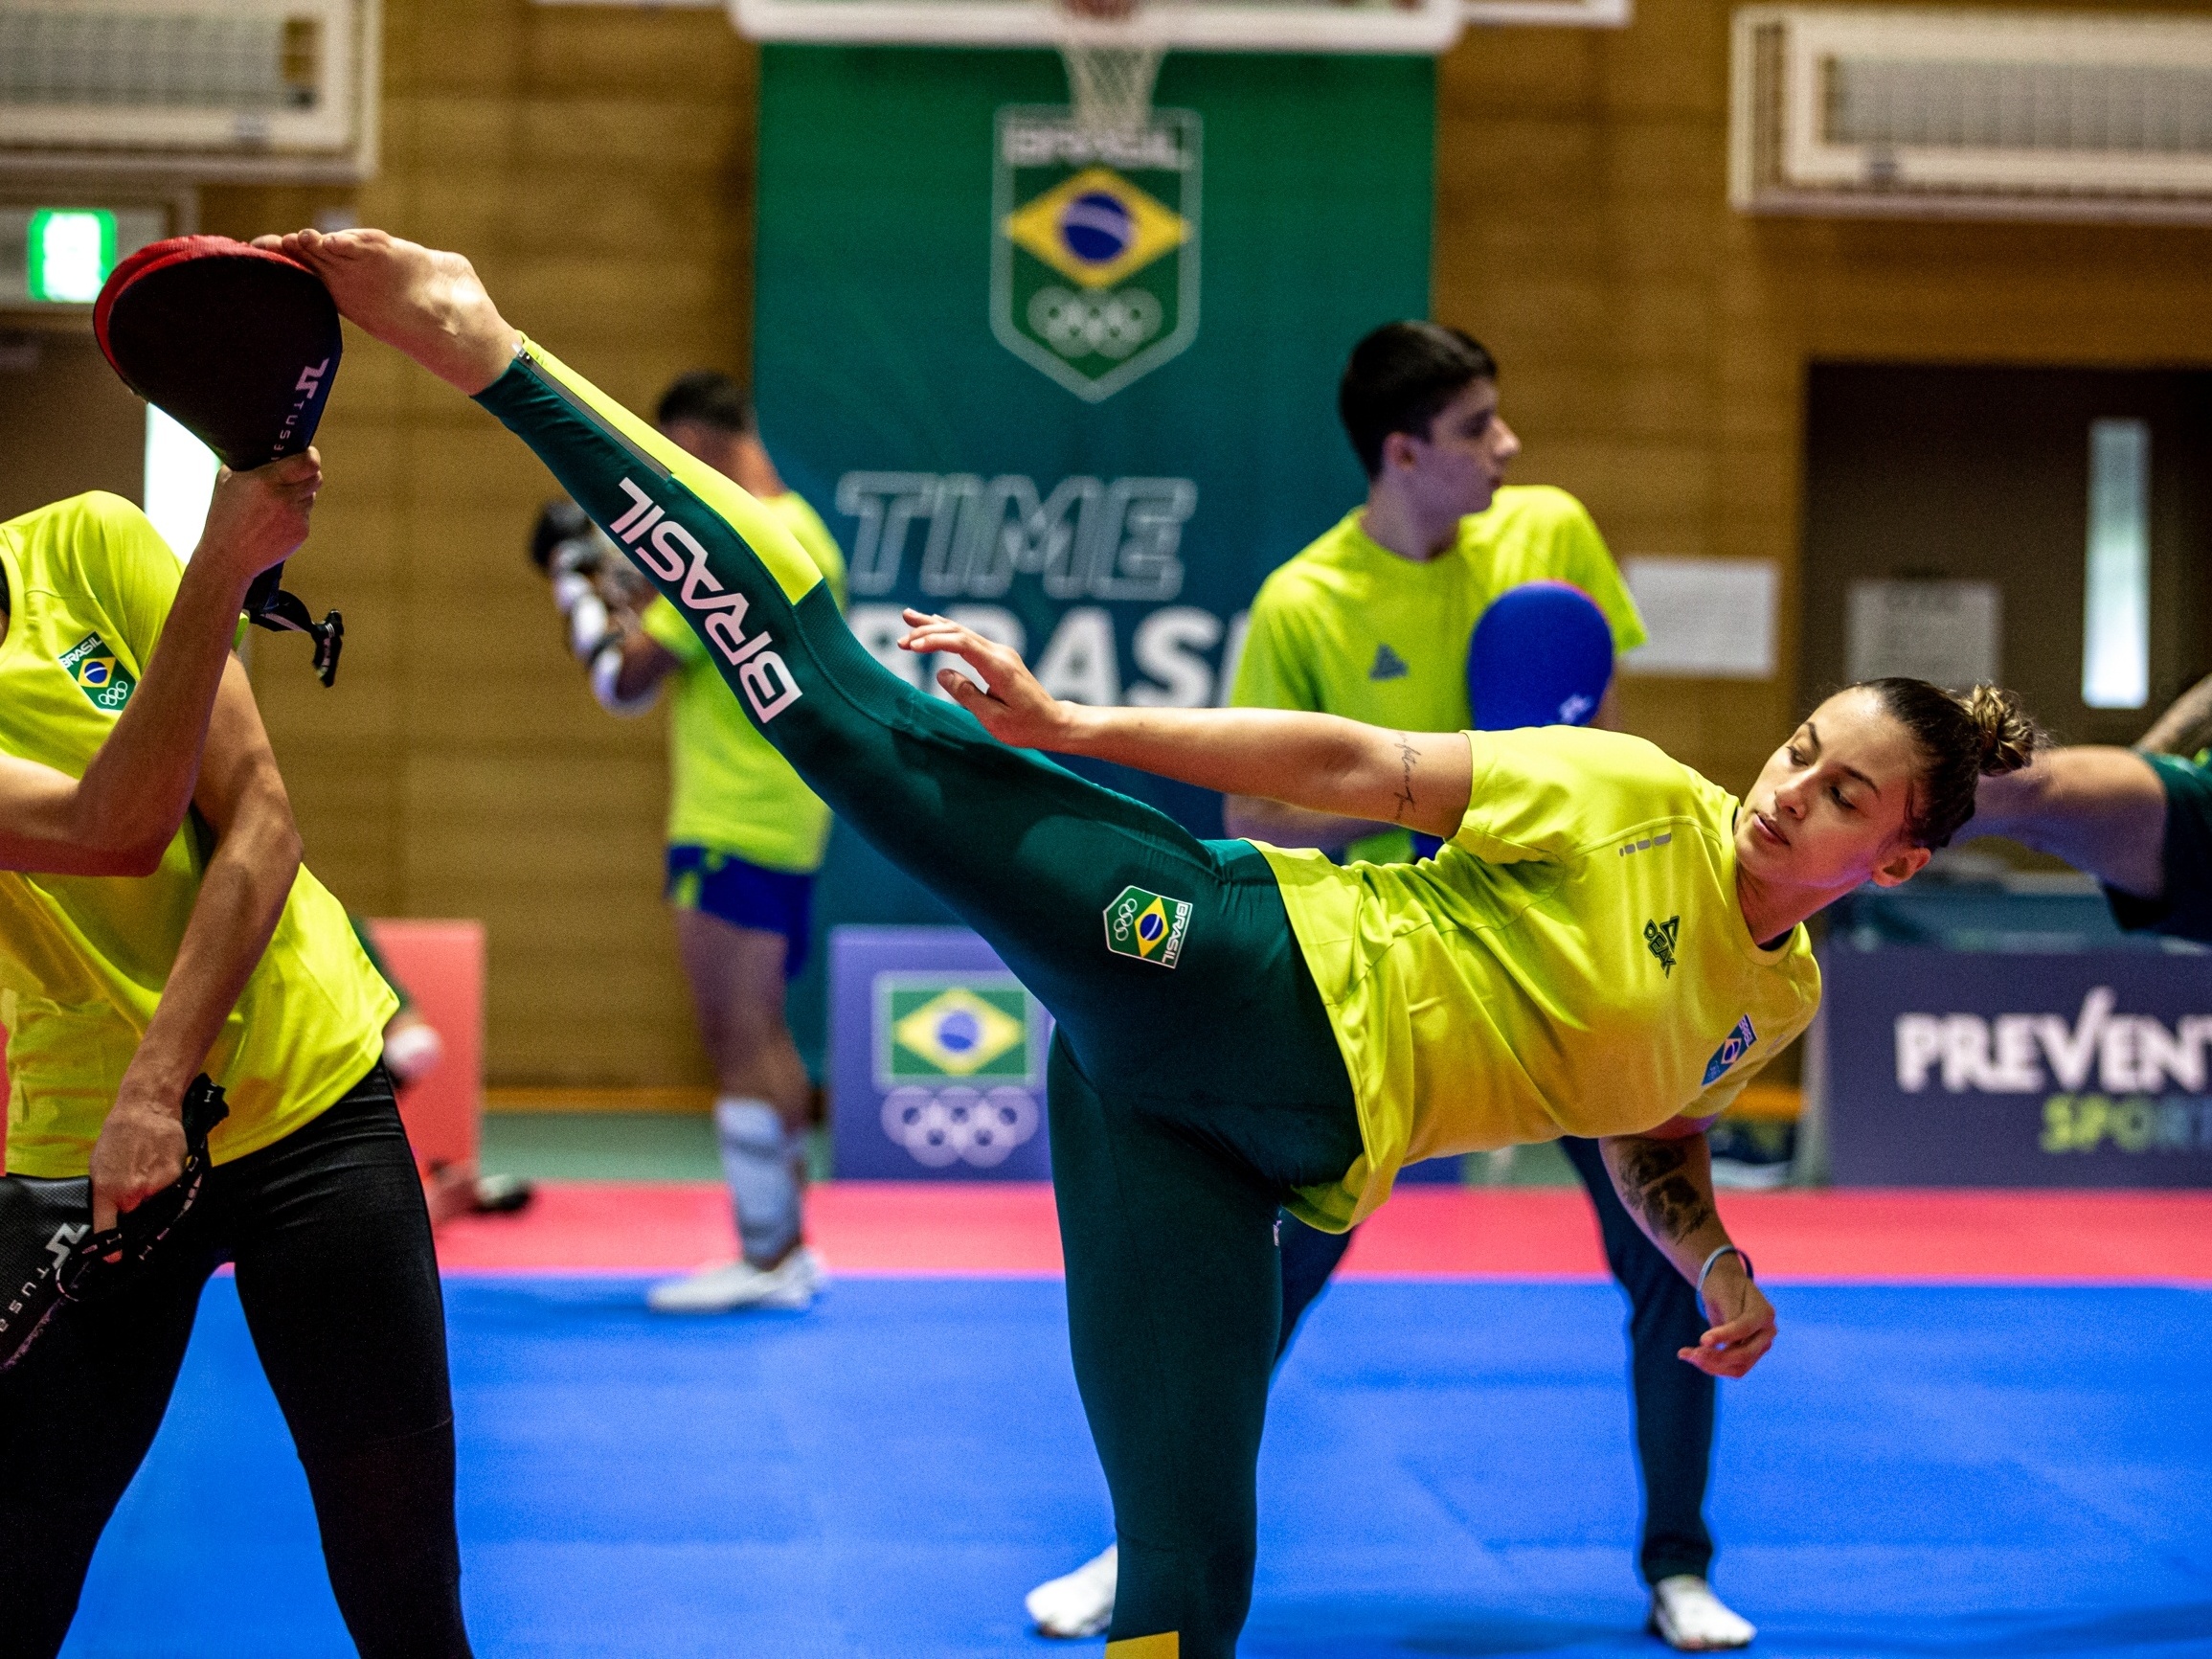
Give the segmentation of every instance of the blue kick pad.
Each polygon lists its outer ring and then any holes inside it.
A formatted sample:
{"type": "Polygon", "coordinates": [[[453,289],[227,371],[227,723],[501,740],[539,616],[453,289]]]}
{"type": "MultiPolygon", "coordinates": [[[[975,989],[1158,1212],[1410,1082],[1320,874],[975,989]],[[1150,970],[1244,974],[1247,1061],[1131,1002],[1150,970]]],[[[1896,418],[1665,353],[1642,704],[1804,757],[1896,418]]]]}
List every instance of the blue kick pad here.
{"type": "MultiPolygon", "coordinates": [[[[1092,1653],[1027,1635],[1021,1595],[1106,1543],[1109,1513],[1067,1360],[1061,1286],[1039,1281],[840,1281],[812,1313],[678,1321],[646,1315],[635,1281],[515,1278],[450,1281],[467,1607],[480,1655],[861,1657],[1092,1653]]],[[[2195,1290],[1781,1286],[1782,1344],[1749,1382],[1726,1385],[1712,1501],[1720,1589],[1757,1624],[1768,1659],[2212,1658],[2212,1293],[2195,1290]]],[[[1323,1298],[1280,1378],[1262,1470],[1261,1568],[1244,1659],[1655,1654],[1632,1564],[1636,1508],[1618,1294],[1608,1285],[1351,1282],[1323,1298]]],[[[323,1575],[306,1491],[226,1279],[213,1284],[165,1431],[104,1539],[67,1653],[108,1656],[350,1654],[323,1575]]]]}

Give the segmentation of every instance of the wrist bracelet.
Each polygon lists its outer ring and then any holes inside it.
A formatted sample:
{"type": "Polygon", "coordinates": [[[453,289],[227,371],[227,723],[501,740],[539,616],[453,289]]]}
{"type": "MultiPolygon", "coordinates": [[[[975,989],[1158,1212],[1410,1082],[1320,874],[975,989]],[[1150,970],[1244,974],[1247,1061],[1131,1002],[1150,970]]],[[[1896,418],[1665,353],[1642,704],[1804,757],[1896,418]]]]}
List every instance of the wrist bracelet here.
{"type": "MultiPolygon", "coordinates": [[[[1725,1255],[1733,1254],[1738,1258],[1748,1280],[1755,1280],[1755,1274],[1749,1257],[1733,1243],[1724,1243],[1709,1254],[1704,1260],[1696,1283],[1696,1293],[1701,1308],[1704,1308],[1704,1287],[1717,1261],[1725,1255]]],[[[1708,1308],[1705,1316],[1710,1317],[1708,1308]]]]}

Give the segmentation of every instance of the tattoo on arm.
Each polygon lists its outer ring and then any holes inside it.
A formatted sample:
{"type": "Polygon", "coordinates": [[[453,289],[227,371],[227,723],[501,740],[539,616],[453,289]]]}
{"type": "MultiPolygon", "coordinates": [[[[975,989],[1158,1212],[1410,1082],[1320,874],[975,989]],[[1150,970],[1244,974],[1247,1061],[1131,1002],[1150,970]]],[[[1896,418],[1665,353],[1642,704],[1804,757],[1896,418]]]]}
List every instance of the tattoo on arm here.
{"type": "Polygon", "coordinates": [[[1670,1239],[1683,1239],[1711,1219],[1712,1210],[1689,1180],[1681,1173],[1689,1156],[1680,1142],[1640,1140],[1629,1144],[1621,1155],[1620,1174],[1631,1202],[1639,1208],[1656,1232],[1670,1239]]]}
{"type": "Polygon", "coordinates": [[[1404,733],[1396,735],[1402,769],[1401,786],[1395,798],[1394,821],[1402,824],[1416,803],[1412,786],[1412,777],[1418,759],[1417,751],[1404,733]]]}

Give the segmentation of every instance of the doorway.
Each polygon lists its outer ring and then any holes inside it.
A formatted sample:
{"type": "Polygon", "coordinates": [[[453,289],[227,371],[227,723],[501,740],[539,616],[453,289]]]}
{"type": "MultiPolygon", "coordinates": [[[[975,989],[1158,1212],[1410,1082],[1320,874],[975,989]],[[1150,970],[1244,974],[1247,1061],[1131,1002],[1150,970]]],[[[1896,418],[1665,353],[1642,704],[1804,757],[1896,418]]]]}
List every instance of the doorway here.
{"type": "Polygon", "coordinates": [[[1823,363],[1809,371],[1800,701],[1805,703],[1899,651],[1969,670],[1985,662],[2063,741],[2129,743],[2212,662],[2212,373],[1823,363]],[[2148,616],[2147,637],[2121,653],[2136,657],[2142,703],[2099,669],[2097,708],[2085,699],[2085,658],[2096,668],[2109,653],[2110,628],[2096,656],[2085,650],[2091,618],[2092,516],[2098,525],[2100,615],[2109,623],[2114,512],[2120,540],[2137,543],[2130,602],[2148,616]]]}

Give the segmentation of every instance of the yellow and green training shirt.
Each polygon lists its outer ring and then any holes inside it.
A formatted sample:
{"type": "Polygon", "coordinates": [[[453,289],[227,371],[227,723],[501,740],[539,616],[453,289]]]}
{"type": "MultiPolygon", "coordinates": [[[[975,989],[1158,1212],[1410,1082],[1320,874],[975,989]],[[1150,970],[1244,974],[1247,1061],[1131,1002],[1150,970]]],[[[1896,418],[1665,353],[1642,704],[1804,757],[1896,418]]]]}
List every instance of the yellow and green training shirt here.
{"type": "MultiPolygon", "coordinates": [[[[1466,682],[1467,652],[1478,620],[1493,601],[1511,588],[1539,580],[1569,581],[1591,596],[1612,624],[1616,654],[1645,642],[1645,626],[1594,523],[1580,502],[1562,489],[1543,486],[1501,488],[1487,511],[1462,519],[1456,546],[1427,562],[1412,561],[1385,548],[1366,533],[1360,508],[1267,577],[1254,602],[1230,700],[1233,706],[1277,708],[1332,714],[1394,730],[1435,732],[1464,729],[1473,723],[1466,682]]],[[[1410,858],[1412,846],[1403,830],[1354,842],[1346,858],[1410,858]]]]}
{"type": "MultiPolygon", "coordinates": [[[[0,1020],[9,1034],[8,1170],[45,1178],[82,1175],[116,1090],[159,1001],[189,922],[213,838],[192,814],[147,877],[92,877],[0,872],[0,1020]]],[[[6,579],[10,621],[0,649],[0,750],[80,778],[138,687],[177,591],[183,566],[140,511],[115,495],[92,492],[0,524],[0,568],[6,579]]],[[[278,1141],[335,1102],[375,1064],[395,998],[365,958],[338,901],[302,867],[270,943],[203,1066],[226,1089],[231,1114],[210,1138],[214,1161],[225,1163],[278,1141]]]]}
{"type": "MultiPolygon", "coordinates": [[[[832,815],[771,744],[755,729],[699,636],[666,598],[655,598],[641,620],[645,632],[679,660],[673,685],[670,735],[671,796],[666,837],[671,845],[696,845],[777,871],[804,874],[820,868],[832,815]]],[[[813,509],[796,491],[758,499],[758,506],[784,526],[831,584],[841,609],[846,600],[846,566],[836,540],[813,509]]]]}
{"type": "Polygon", "coordinates": [[[1813,1018],[1820,976],[1801,924],[1770,951],[1750,939],[1736,897],[1735,798],[1641,739],[1575,727],[1467,734],[1474,759],[1471,801],[1459,830],[1433,861],[1337,866],[1320,852],[1260,847],[1275,873],[1294,932],[1328,1011],[1356,1098],[1366,1154],[1334,1186],[1301,1189],[1292,1209],[1315,1224],[1341,1231],[1380,1206],[1404,1163],[1560,1137],[1643,1133],[1680,1115],[1717,1115],[1813,1018]]]}

